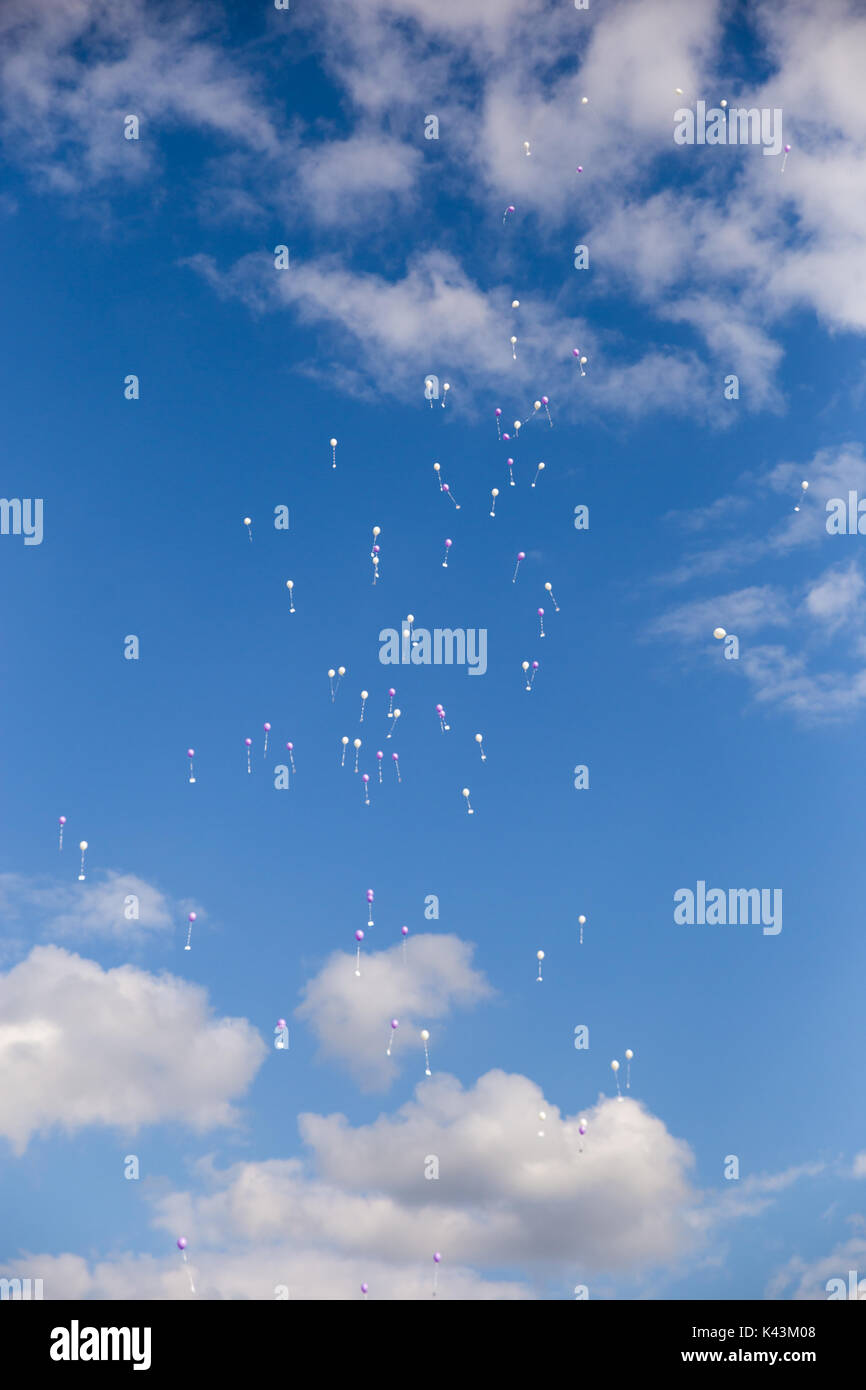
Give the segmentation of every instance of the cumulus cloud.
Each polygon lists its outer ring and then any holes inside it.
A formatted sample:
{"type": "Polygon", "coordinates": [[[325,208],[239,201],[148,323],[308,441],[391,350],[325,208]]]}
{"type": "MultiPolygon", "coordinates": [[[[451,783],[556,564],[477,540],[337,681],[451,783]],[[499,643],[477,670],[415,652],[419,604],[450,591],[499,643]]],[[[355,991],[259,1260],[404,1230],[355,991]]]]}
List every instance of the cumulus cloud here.
{"type": "Polygon", "coordinates": [[[295,1012],[312,1027],[323,1056],[343,1063],[366,1089],[386,1089],[410,1058],[414,1063],[421,1048],[420,1030],[445,1019],[454,1008],[468,1008],[490,997],[493,992],[484,975],[472,965],[473,947],[452,935],[416,935],[403,944],[378,952],[363,948],[360,978],[355,975],[355,956],[335,952],[304,989],[304,1001],[295,1012]],[[400,1022],[390,1058],[386,1056],[386,1044],[392,1017],[400,1022]]]}
{"type": "MultiPolygon", "coordinates": [[[[196,1293],[192,1294],[186,1271],[176,1254],[162,1259],[130,1253],[103,1260],[89,1260],[77,1255],[28,1254],[0,1267],[0,1278],[42,1278],[44,1300],[174,1301],[229,1300],[290,1300],[341,1301],[359,1299],[361,1282],[368,1284],[370,1300],[407,1301],[431,1300],[432,1264],[429,1252],[426,1259],[404,1264],[370,1257],[344,1256],[328,1250],[301,1247],[292,1239],[283,1238],[267,1246],[233,1252],[188,1250],[189,1268],[193,1273],[196,1293]]],[[[468,1268],[451,1265],[440,1267],[438,1298],[455,1301],[510,1301],[534,1297],[529,1287],[522,1282],[483,1278],[468,1268]]]]}
{"type": "Polygon", "coordinates": [[[143,1125],[173,1121],[197,1131],[237,1124],[239,1116],[233,1102],[247,1090],[268,1050],[247,1020],[213,1017],[205,990],[167,975],[157,977],[128,965],[105,971],[95,962],[53,946],[34,948],[28,957],[0,977],[0,1070],[15,1082],[0,1090],[0,1133],[20,1155],[33,1135],[59,1129],[71,1133],[91,1125],[112,1126],[133,1132],[143,1125]]]}

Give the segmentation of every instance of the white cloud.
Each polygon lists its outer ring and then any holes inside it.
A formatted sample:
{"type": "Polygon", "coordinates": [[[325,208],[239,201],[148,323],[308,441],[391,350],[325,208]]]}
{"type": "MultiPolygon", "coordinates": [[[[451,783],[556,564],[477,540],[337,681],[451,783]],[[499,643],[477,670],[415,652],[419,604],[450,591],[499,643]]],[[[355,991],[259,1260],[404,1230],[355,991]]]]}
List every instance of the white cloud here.
{"type": "Polygon", "coordinates": [[[239,1116],[232,1102],[245,1093],[268,1050],[246,1019],[212,1017],[204,989],[167,975],[157,977],[127,965],[104,972],[97,963],[51,946],[34,948],[26,959],[0,976],[0,1069],[11,1081],[0,1090],[0,1132],[20,1154],[33,1135],[59,1128],[71,1133],[90,1125],[114,1126],[133,1132],[143,1125],[172,1121],[197,1131],[237,1124],[239,1116]]]}
{"type": "Polygon", "coordinates": [[[408,1063],[418,1067],[423,1048],[419,1032],[424,1027],[435,1036],[435,1024],[445,1019],[452,1009],[469,1007],[492,996],[492,990],[485,978],[471,963],[473,948],[452,935],[416,935],[403,944],[378,952],[369,949],[369,936],[362,949],[360,978],[355,975],[355,956],[335,952],[314,978],[307,983],[297,1014],[311,1026],[323,1056],[342,1062],[366,1089],[385,1089],[408,1063]],[[385,1054],[392,1018],[400,1020],[390,1058],[385,1054]]]}
{"type": "Polygon", "coordinates": [[[145,939],[180,927],[187,912],[194,909],[199,919],[204,919],[204,910],[191,900],[173,903],[156,888],[134,875],[109,871],[100,879],[89,878],[83,883],[30,878],[16,874],[0,874],[0,908],[7,926],[25,926],[28,939],[39,929],[44,936],[74,938],[100,937],[128,945],[138,945],[145,939]],[[127,912],[137,911],[137,917],[126,917],[127,912]],[[127,903],[128,898],[136,898],[136,903],[127,903]]]}
{"type": "Polygon", "coordinates": [[[680,605],[657,618],[649,626],[649,636],[671,636],[687,643],[710,639],[714,628],[720,626],[737,635],[756,632],[767,625],[786,626],[792,621],[788,602],[781,590],[774,586],[755,586],[705,599],[696,600],[680,605]]]}
{"type": "Polygon", "coordinates": [[[856,561],[851,561],[847,566],[830,569],[808,588],[804,601],[807,613],[832,632],[855,615],[865,586],[856,561]]]}
{"type": "MultiPolygon", "coordinates": [[[[845,1298],[850,1297],[849,1271],[855,1271],[855,1284],[859,1290],[857,1295],[860,1301],[866,1300],[866,1280],[861,1272],[866,1269],[866,1239],[854,1238],[838,1246],[828,1255],[809,1262],[796,1255],[772,1276],[766,1291],[766,1298],[814,1301],[829,1299],[828,1280],[839,1279],[843,1281],[845,1298]]],[[[838,1295],[839,1289],[832,1289],[838,1295]]]]}
{"type": "MultiPolygon", "coordinates": [[[[45,1300],[177,1301],[196,1300],[275,1300],[277,1288],[287,1288],[291,1301],[345,1301],[361,1299],[361,1282],[368,1284],[370,1301],[405,1301],[430,1300],[432,1292],[432,1257],[402,1264],[373,1257],[349,1256],[318,1248],[307,1248],[284,1236],[268,1246],[229,1252],[188,1248],[189,1265],[184,1267],[177,1252],[165,1259],[129,1254],[89,1261],[78,1255],[28,1254],[0,1267],[0,1278],[42,1278],[45,1300]],[[196,1292],[191,1292],[187,1270],[191,1271],[196,1292]]],[[[533,1297],[526,1283],[485,1278],[452,1263],[440,1266],[438,1298],[450,1301],[510,1301],[533,1297]]]]}

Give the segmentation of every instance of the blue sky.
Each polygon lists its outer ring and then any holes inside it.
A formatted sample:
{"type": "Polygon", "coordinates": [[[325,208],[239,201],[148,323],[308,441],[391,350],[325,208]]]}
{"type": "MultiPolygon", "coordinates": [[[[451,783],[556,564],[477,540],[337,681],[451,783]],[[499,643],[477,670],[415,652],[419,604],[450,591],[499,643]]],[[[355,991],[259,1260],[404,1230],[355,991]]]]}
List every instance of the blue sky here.
{"type": "Polygon", "coordinates": [[[866,1268],[866,1139],[860,1114],[864,871],[857,827],[866,672],[861,537],[827,535],[825,502],[866,486],[861,420],[866,382],[862,116],[855,56],[866,48],[866,23],[845,5],[756,7],[731,27],[713,4],[590,6],[393,2],[191,15],[186,7],[9,6],[0,69],[4,174],[0,228],[7,279],[3,364],[4,497],[44,499],[43,543],[3,534],[6,832],[0,869],[1,1275],[43,1277],[46,1297],[190,1298],[175,1239],[186,1234],[200,1298],[297,1298],[429,1298],[433,1250],[441,1250],[440,1294],[455,1299],[646,1298],[825,1297],[825,1280],[866,1268]],[[675,146],[676,107],[721,101],[783,110],[788,165],[753,147],[675,146]],[[378,634],[412,612],[418,627],[486,630],[489,668],[381,665],[378,634]],[[783,890],[783,928],[675,924],[673,893],[697,884],[783,890]],[[372,804],[340,754],[341,736],[360,737],[372,804]],[[609,1061],[634,1049],[628,1098],[618,1103],[609,1061]],[[493,415],[525,421],[542,393],[551,400],[506,447],[493,415]],[[371,887],[376,905],[357,980],[352,953],[371,887]],[[288,739],[298,768],[287,791],[273,785],[288,739]],[[423,397],[428,372],[451,384],[445,409],[423,397]],[[737,661],[711,635],[719,624],[740,639],[737,661]],[[381,526],[380,581],[372,585],[372,526],[381,526]],[[289,1020],[290,1051],[272,1047],[276,1018],[289,1020]],[[420,1028],[429,1028],[432,1078],[425,1078],[420,1028]],[[126,114],[140,115],[140,140],[122,138],[126,114]],[[79,840],[88,840],[86,883],[77,882],[79,840]],[[388,687],[402,716],[388,741],[388,687]],[[140,660],[124,660],[125,635],[140,637],[140,660]],[[590,269],[573,269],[575,245],[589,246],[590,269]],[[127,374],[140,377],[140,400],[123,399],[127,374]],[[140,898],[140,919],[124,920],[126,894],[140,898]],[[332,704],[327,669],[347,668],[332,704]],[[529,695],[520,662],[541,662],[529,695]],[[436,460],[461,509],[436,486],[436,460]]]}

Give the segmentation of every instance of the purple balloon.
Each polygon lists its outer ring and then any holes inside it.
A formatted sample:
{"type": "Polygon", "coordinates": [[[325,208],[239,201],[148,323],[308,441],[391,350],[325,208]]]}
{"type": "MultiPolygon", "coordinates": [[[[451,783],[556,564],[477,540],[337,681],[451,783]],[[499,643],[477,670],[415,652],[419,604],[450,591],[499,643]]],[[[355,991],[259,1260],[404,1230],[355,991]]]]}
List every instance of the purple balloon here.
{"type": "Polygon", "coordinates": [[[272,727],[270,723],[265,722],[262,729],[266,732],[270,732],[272,727]]]}
{"type": "Polygon", "coordinates": [[[384,753],[381,751],[377,751],[376,755],[377,759],[381,761],[384,757],[384,753]]]}
{"type": "Polygon", "coordinates": [[[533,661],[532,666],[533,670],[537,670],[539,667],[539,663],[536,659],[536,661],[533,661]]]}
{"type": "Polygon", "coordinates": [[[188,918],[189,922],[194,922],[198,916],[194,911],[189,913],[188,918]]]}
{"type": "Polygon", "coordinates": [[[519,562],[525,559],[525,552],[521,551],[517,553],[517,558],[519,562]]]}
{"type": "Polygon", "coordinates": [[[401,929],[401,933],[405,938],[409,933],[409,927],[404,925],[401,929]]]}
{"type": "Polygon", "coordinates": [[[395,696],[396,692],[394,688],[389,688],[388,693],[389,697],[393,698],[395,696]]]}
{"type": "Polygon", "coordinates": [[[374,899],[374,893],[372,889],[366,891],[366,899],[368,903],[372,903],[374,899]]]}
{"type": "Polygon", "coordinates": [[[285,1019],[281,1018],[277,1020],[277,1028],[285,1028],[287,1025],[285,1019]]]}
{"type": "Polygon", "coordinates": [[[178,1249],[183,1250],[186,1248],[188,1243],[186,1237],[180,1237],[177,1241],[177,1245],[178,1249]]]}
{"type": "Polygon", "coordinates": [[[390,1026],[392,1030],[396,1030],[399,1025],[399,1020],[393,1019],[392,1018],[390,1026]]]}
{"type": "Polygon", "coordinates": [[[355,939],[360,942],[364,939],[364,934],[363,930],[359,929],[355,932],[355,939]]]}
{"type": "Polygon", "coordinates": [[[66,824],[68,819],[64,816],[60,816],[59,819],[59,823],[61,826],[66,824]]]}
{"type": "Polygon", "coordinates": [[[495,414],[498,418],[499,417],[503,414],[501,408],[496,408],[495,410],[495,414]]]}
{"type": "Polygon", "coordinates": [[[368,1291],[368,1284],[365,1282],[363,1282],[360,1287],[362,1293],[366,1295],[368,1291]]]}
{"type": "Polygon", "coordinates": [[[542,404],[546,406],[549,402],[549,398],[543,395],[541,399],[542,403],[542,404]]]}
{"type": "Polygon", "coordinates": [[[434,1262],[438,1264],[441,1260],[441,1255],[439,1252],[435,1252],[433,1256],[434,1262]]]}
{"type": "Polygon", "coordinates": [[[249,737],[244,740],[246,746],[250,747],[252,745],[252,741],[249,737]]]}
{"type": "Polygon", "coordinates": [[[188,748],[187,752],[187,756],[190,758],[194,757],[195,751],[194,749],[190,748],[188,748]]]}
{"type": "Polygon", "coordinates": [[[393,753],[392,754],[392,758],[395,762],[399,761],[399,755],[395,752],[393,753]]]}
{"type": "Polygon", "coordinates": [[[368,783],[370,779],[369,774],[363,774],[362,777],[362,782],[367,783],[368,783]]]}

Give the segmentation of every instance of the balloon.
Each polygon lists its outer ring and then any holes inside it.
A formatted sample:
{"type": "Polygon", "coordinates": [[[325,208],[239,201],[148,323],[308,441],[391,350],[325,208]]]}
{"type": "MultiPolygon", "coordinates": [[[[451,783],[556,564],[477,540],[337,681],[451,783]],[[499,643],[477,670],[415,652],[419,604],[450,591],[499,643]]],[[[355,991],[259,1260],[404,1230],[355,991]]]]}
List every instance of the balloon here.
{"type": "Polygon", "coordinates": [[[359,753],[363,741],[359,738],[356,738],[353,742],[353,746],[355,750],[355,755],[354,772],[358,773],[359,769],[358,765],[359,753]]]}
{"type": "Polygon", "coordinates": [[[513,474],[514,459],[510,457],[506,459],[506,465],[509,471],[509,478],[511,487],[516,485],[514,481],[513,474]]]}
{"type": "Polygon", "coordinates": [[[544,462],[538,462],[537,469],[535,477],[531,483],[531,487],[535,487],[538,478],[541,472],[543,472],[546,466],[544,462]]]}
{"type": "Polygon", "coordinates": [[[357,944],[355,977],[360,977],[361,973],[360,966],[360,962],[361,944],[364,939],[364,931],[359,928],[354,934],[357,944]]]}
{"type": "Polygon", "coordinates": [[[58,820],[59,828],[59,850],[62,851],[63,843],[63,831],[64,827],[67,822],[67,818],[64,816],[60,816],[58,820]]]}
{"type": "Polygon", "coordinates": [[[512,582],[516,582],[517,575],[521,561],[525,559],[525,552],[519,551],[517,554],[517,559],[512,582]]]}
{"type": "Polygon", "coordinates": [[[448,554],[454,542],[450,539],[445,539],[445,557],[442,563],[442,567],[448,567],[448,554]]]}
{"type": "Polygon", "coordinates": [[[482,748],[483,736],[479,733],[474,736],[476,742],[479,746],[479,750],[481,755],[481,760],[486,761],[486,755],[482,748]]]}
{"type": "Polygon", "coordinates": [[[540,608],[536,611],[540,621],[540,631],[539,635],[543,638],[545,636],[543,624],[544,610],[543,608],[540,608]]]}
{"type": "Polygon", "coordinates": [[[187,1239],[184,1237],[180,1237],[177,1241],[177,1246],[179,1250],[183,1251],[187,1247],[188,1243],[187,1239]]]}
{"type": "Polygon", "coordinates": [[[252,542],[251,523],[251,519],[248,515],[243,518],[243,524],[247,527],[249,535],[250,542],[252,542]]]}
{"type": "Polygon", "coordinates": [[[471,806],[470,799],[470,788],[462,788],[462,796],[466,799],[468,815],[474,814],[474,810],[471,806]]]}
{"type": "Polygon", "coordinates": [[[460,504],[456,502],[456,500],[452,494],[448,483],[443,483],[440,490],[446,494],[458,510],[460,509],[460,504]]]}
{"type": "Polygon", "coordinates": [[[336,438],[331,438],[329,442],[332,452],[332,468],[336,468],[336,448],[338,442],[336,438]]]}
{"type": "Polygon", "coordinates": [[[542,982],[542,962],[545,958],[545,954],[543,950],[539,950],[536,954],[538,966],[537,982],[542,982]]]}
{"type": "Polygon", "coordinates": [[[554,606],[556,612],[560,612],[560,609],[553,594],[551,582],[545,582],[544,587],[549,594],[554,606]]]}
{"type": "Polygon", "coordinates": [[[490,514],[491,517],[495,517],[495,510],[496,500],[499,495],[499,488],[493,488],[491,492],[492,499],[493,499],[490,514]]]}
{"type": "Polygon", "coordinates": [[[724,639],[726,636],[726,630],[722,627],[716,627],[713,631],[713,635],[715,639],[720,640],[724,639]]]}
{"type": "Polygon", "coordinates": [[[390,1032],[388,1040],[387,1052],[386,1055],[391,1056],[391,1051],[394,1033],[399,1026],[399,1021],[395,1019],[392,1019],[390,1025],[390,1032]]]}
{"type": "Polygon", "coordinates": [[[424,1045],[425,1059],[425,1073],[428,1077],[432,1074],[429,1065],[429,1058],[428,1045],[430,1034],[427,1029],[422,1029],[420,1035],[424,1045]]]}
{"type": "Polygon", "coordinates": [[[191,939],[192,925],[197,919],[197,914],[193,911],[188,914],[188,932],[187,941],[184,948],[186,950],[191,950],[191,939]]]}
{"type": "Polygon", "coordinates": [[[78,881],[85,881],[85,854],[89,844],[84,839],[79,843],[79,847],[81,854],[80,871],[78,877],[78,881]]]}

